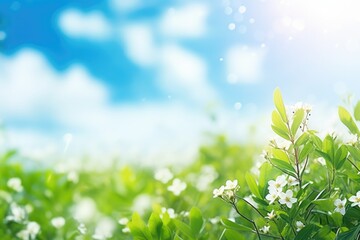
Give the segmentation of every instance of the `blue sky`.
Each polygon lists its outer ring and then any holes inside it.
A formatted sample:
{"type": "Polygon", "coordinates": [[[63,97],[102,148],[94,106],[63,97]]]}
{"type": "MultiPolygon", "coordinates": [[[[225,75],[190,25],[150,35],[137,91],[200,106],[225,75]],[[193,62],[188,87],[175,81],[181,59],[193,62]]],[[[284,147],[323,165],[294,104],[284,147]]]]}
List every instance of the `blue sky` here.
{"type": "Polygon", "coordinates": [[[272,106],[272,91],[279,85],[290,105],[300,100],[323,107],[330,104],[338,105],[345,93],[357,93],[355,89],[359,88],[360,63],[359,46],[360,34],[357,30],[360,23],[355,8],[360,5],[355,0],[348,0],[340,4],[335,0],[304,1],[274,0],[162,1],[158,0],[56,1],[36,0],[12,1],[6,0],[0,2],[0,69],[1,117],[12,137],[7,141],[32,149],[42,146],[45,141],[55,148],[63,148],[62,135],[69,132],[74,136],[74,145],[86,151],[93,146],[101,145],[109,152],[116,148],[125,149],[133,148],[134,156],[156,138],[155,144],[160,152],[171,138],[169,149],[195,148],[202,140],[201,136],[204,131],[229,132],[245,137],[248,125],[266,117],[272,106]],[[218,115],[218,122],[214,123],[208,119],[209,111],[218,115]],[[90,144],[87,140],[95,137],[99,139],[90,144]]]}

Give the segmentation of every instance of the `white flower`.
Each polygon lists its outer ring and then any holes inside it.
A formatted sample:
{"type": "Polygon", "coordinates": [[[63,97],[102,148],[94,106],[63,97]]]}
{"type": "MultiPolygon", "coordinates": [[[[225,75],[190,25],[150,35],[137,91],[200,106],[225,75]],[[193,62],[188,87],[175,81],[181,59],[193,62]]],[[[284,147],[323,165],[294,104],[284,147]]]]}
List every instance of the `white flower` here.
{"type": "Polygon", "coordinates": [[[24,221],[26,217],[26,213],[24,209],[16,204],[17,203],[13,203],[10,205],[10,209],[11,215],[9,215],[6,217],[6,221],[11,221],[15,222],[20,223],[24,221]]]}
{"type": "Polygon", "coordinates": [[[158,169],[155,173],[155,179],[165,184],[169,182],[173,177],[173,175],[171,171],[167,168],[161,168],[163,169],[158,169]]]}
{"type": "Polygon", "coordinates": [[[302,109],[307,113],[308,113],[312,110],[312,106],[308,104],[303,104],[302,102],[298,102],[293,106],[292,107],[293,111],[296,112],[298,110],[302,109]]]}
{"type": "Polygon", "coordinates": [[[126,227],[122,229],[122,232],[125,233],[130,233],[130,229],[127,227],[126,227]]]}
{"type": "Polygon", "coordinates": [[[17,192],[21,192],[23,189],[22,182],[21,184],[21,179],[17,178],[10,178],[7,183],[7,186],[17,192]]]}
{"type": "Polygon", "coordinates": [[[168,215],[171,219],[176,218],[177,214],[175,212],[173,208],[169,208],[167,209],[163,207],[161,210],[162,210],[162,213],[160,214],[160,218],[163,218],[163,216],[166,212],[168,215]]]}
{"type": "Polygon", "coordinates": [[[82,223],[80,223],[77,229],[79,230],[79,231],[82,235],[86,234],[87,230],[86,226],[82,223]]]}
{"type": "Polygon", "coordinates": [[[56,217],[51,219],[51,223],[54,227],[58,229],[62,228],[65,224],[65,219],[62,217],[56,217]]]}
{"type": "Polygon", "coordinates": [[[120,219],[119,219],[118,223],[121,225],[127,225],[129,221],[129,219],[125,217],[124,217],[120,219]]]}
{"type": "Polygon", "coordinates": [[[349,200],[349,201],[354,202],[350,205],[353,207],[354,206],[359,206],[360,208],[360,191],[358,191],[356,195],[350,197],[349,200]]]}
{"type": "Polygon", "coordinates": [[[297,199],[292,197],[293,195],[293,194],[292,190],[287,190],[286,193],[281,192],[280,194],[279,192],[279,194],[280,199],[279,200],[280,204],[287,204],[285,205],[289,208],[291,208],[293,203],[297,202],[297,199]]]}
{"type": "Polygon", "coordinates": [[[209,219],[210,223],[214,225],[220,222],[220,218],[218,217],[213,217],[215,218],[211,218],[209,219]]]}
{"type": "Polygon", "coordinates": [[[75,184],[78,183],[79,179],[79,175],[76,171],[72,171],[68,173],[67,175],[67,179],[70,183],[71,182],[75,184]]]}
{"type": "Polygon", "coordinates": [[[283,187],[287,184],[286,177],[283,175],[281,175],[277,177],[275,181],[274,180],[270,180],[268,183],[269,186],[268,187],[269,191],[271,189],[275,189],[276,191],[281,192],[283,187]]]}
{"type": "Polygon", "coordinates": [[[95,232],[92,236],[93,239],[102,240],[104,240],[112,237],[113,235],[113,231],[114,231],[116,227],[114,223],[111,218],[105,217],[101,219],[100,220],[97,224],[96,229],[95,227],[95,232]]]}
{"type": "Polygon", "coordinates": [[[227,180],[226,182],[225,189],[228,190],[232,190],[236,189],[238,185],[238,181],[236,180],[230,181],[232,180],[227,180]]]}
{"type": "Polygon", "coordinates": [[[270,213],[267,213],[267,217],[264,218],[268,218],[270,220],[274,219],[276,216],[275,212],[274,211],[273,209],[270,213]]]}
{"type": "Polygon", "coordinates": [[[167,187],[169,188],[166,188],[174,194],[174,195],[179,196],[181,192],[185,190],[187,186],[186,183],[181,181],[180,179],[176,178],[175,178],[172,183],[173,184],[167,187]]]}
{"type": "Polygon", "coordinates": [[[266,234],[267,233],[269,232],[270,228],[270,226],[265,226],[259,230],[266,234]]]}
{"type": "Polygon", "coordinates": [[[276,200],[279,196],[279,192],[275,189],[271,188],[269,192],[270,193],[266,195],[266,199],[270,202],[268,203],[271,204],[276,201],[276,200]]]}
{"type": "Polygon", "coordinates": [[[347,199],[346,201],[346,197],[344,200],[338,199],[337,198],[334,202],[334,204],[336,207],[334,211],[337,212],[341,213],[343,216],[345,213],[345,206],[347,199]]]}
{"type": "Polygon", "coordinates": [[[298,232],[303,228],[306,226],[300,221],[296,221],[296,227],[297,227],[296,231],[298,232]]]}
{"type": "Polygon", "coordinates": [[[289,186],[294,186],[299,184],[299,182],[295,177],[289,176],[287,180],[288,187],[289,186]]]}
{"type": "Polygon", "coordinates": [[[29,222],[26,227],[26,229],[22,230],[21,231],[17,233],[17,237],[18,237],[23,240],[33,240],[37,237],[36,236],[40,231],[40,225],[38,223],[34,222],[29,222]]]}
{"type": "Polygon", "coordinates": [[[26,229],[28,232],[30,236],[30,239],[35,239],[36,235],[40,232],[40,225],[37,223],[32,221],[27,224],[27,228],[26,229]]]}
{"type": "Polygon", "coordinates": [[[221,197],[223,195],[225,188],[226,187],[222,186],[218,189],[214,189],[213,192],[213,198],[221,197]]]}

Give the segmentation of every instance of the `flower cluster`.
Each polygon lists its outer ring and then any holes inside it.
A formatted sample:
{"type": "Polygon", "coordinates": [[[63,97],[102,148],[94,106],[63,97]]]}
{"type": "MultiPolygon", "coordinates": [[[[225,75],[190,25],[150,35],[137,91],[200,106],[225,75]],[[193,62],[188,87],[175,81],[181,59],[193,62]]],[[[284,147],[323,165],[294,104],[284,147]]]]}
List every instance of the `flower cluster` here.
{"type": "Polygon", "coordinates": [[[269,194],[267,194],[266,199],[270,202],[268,203],[272,204],[277,200],[278,200],[280,204],[284,204],[289,208],[291,208],[294,203],[297,202],[297,199],[293,197],[293,191],[289,189],[284,192],[283,193],[283,189],[286,185],[289,187],[297,185],[299,182],[294,178],[290,176],[286,177],[285,175],[281,175],[276,178],[276,180],[271,180],[268,182],[268,186],[269,194]]]}
{"type": "MultiPolygon", "coordinates": [[[[347,200],[345,197],[343,200],[339,199],[336,199],[334,202],[335,207],[334,212],[338,212],[343,215],[345,215],[346,209],[346,204],[347,200]]],[[[351,207],[359,206],[360,208],[360,192],[359,190],[356,194],[356,195],[351,196],[348,200],[351,202],[352,202],[351,207]]]]}
{"type": "Polygon", "coordinates": [[[237,190],[238,191],[240,187],[239,185],[238,187],[238,181],[236,180],[230,181],[232,180],[227,180],[225,186],[224,185],[217,189],[214,189],[213,192],[213,198],[217,198],[218,197],[230,202],[234,202],[237,190]]]}

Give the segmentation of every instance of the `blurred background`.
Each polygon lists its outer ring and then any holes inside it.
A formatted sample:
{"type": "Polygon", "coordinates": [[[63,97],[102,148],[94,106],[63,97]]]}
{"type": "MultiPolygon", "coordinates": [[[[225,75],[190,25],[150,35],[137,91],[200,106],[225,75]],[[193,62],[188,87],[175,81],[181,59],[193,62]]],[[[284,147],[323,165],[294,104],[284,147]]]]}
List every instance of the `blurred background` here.
{"type": "Polygon", "coordinates": [[[337,119],[335,108],[350,93],[357,94],[360,87],[360,27],[359,2],[354,0],[335,1],[331,0],[164,0],[55,0],[1,0],[0,5],[0,115],[3,132],[1,146],[19,148],[25,155],[50,161],[57,156],[66,157],[73,163],[78,156],[104,160],[118,157],[122,161],[138,162],[144,164],[187,163],[196,155],[199,145],[208,139],[209,135],[224,134],[237,141],[263,144],[269,139],[273,89],[279,85],[283,93],[286,103],[291,104],[302,101],[313,105],[313,120],[309,123],[325,129],[337,119]]]}

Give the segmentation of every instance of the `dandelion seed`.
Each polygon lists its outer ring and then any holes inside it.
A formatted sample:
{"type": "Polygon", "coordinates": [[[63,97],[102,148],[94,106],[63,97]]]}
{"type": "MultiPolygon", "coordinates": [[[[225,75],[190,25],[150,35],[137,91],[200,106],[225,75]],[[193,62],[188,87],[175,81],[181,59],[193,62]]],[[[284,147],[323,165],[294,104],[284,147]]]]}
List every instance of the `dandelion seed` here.
{"type": "Polygon", "coordinates": [[[337,198],[334,202],[334,204],[336,207],[334,211],[337,212],[341,213],[343,216],[345,213],[345,206],[347,199],[346,201],[346,197],[344,200],[338,199],[337,198]]]}
{"type": "Polygon", "coordinates": [[[351,207],[358,206],[360,207],[360,191],[358,191],[356,195],[350,197],[349,200],[349,201],[354,202],[350,205],[353,206],[351,207]]]}
{"type": "Polygon", "coordinates": [[[179,196],[181,192],[185,190],[187,186],[186,183],[181,181],[180,179],[176,178],[175,178],[172,183],[173,184],[167,187],[169,188],[166,188],[176,196],[179,196]]]}
{"type": "Polygon", "coordinates": [[[236,26],[235,23],[231,23],[228,25],[228,29],[232,31],[235,30],[236,26]]]}
{"type": "Polygon", "coordinates": [[[281,192],[280,194],[279,192],[279,198],[280,198],[279,200],[280,204],[286,204],[287,207],[290,208],[292,207],[293,203],[297,202],[297,199],[295,198],[293,198],[293,194],[292,190],[287,190],[286,193],[281,192]]]}
{"type": "Polygon", "coordinates": [[[244,14],[245,13],[247,9],[246,6],[242,5],[241,5],[238,10],[240,14],[244,14]]]}
{"type": "Polygon", "coordinates": [[[298,232],[303,228],[305,227],[304,223],[303,223],[300,221],[296,221],[295,226],[296,224],[297,229],[295,230],[298,232]]]}
{"type": "Polygon", "coordinates": [[[226,8],[225,6],[224,13],[227,15],[231,15],[233,11],[233,9],[231,7],[227,6],[226,8]]]}

